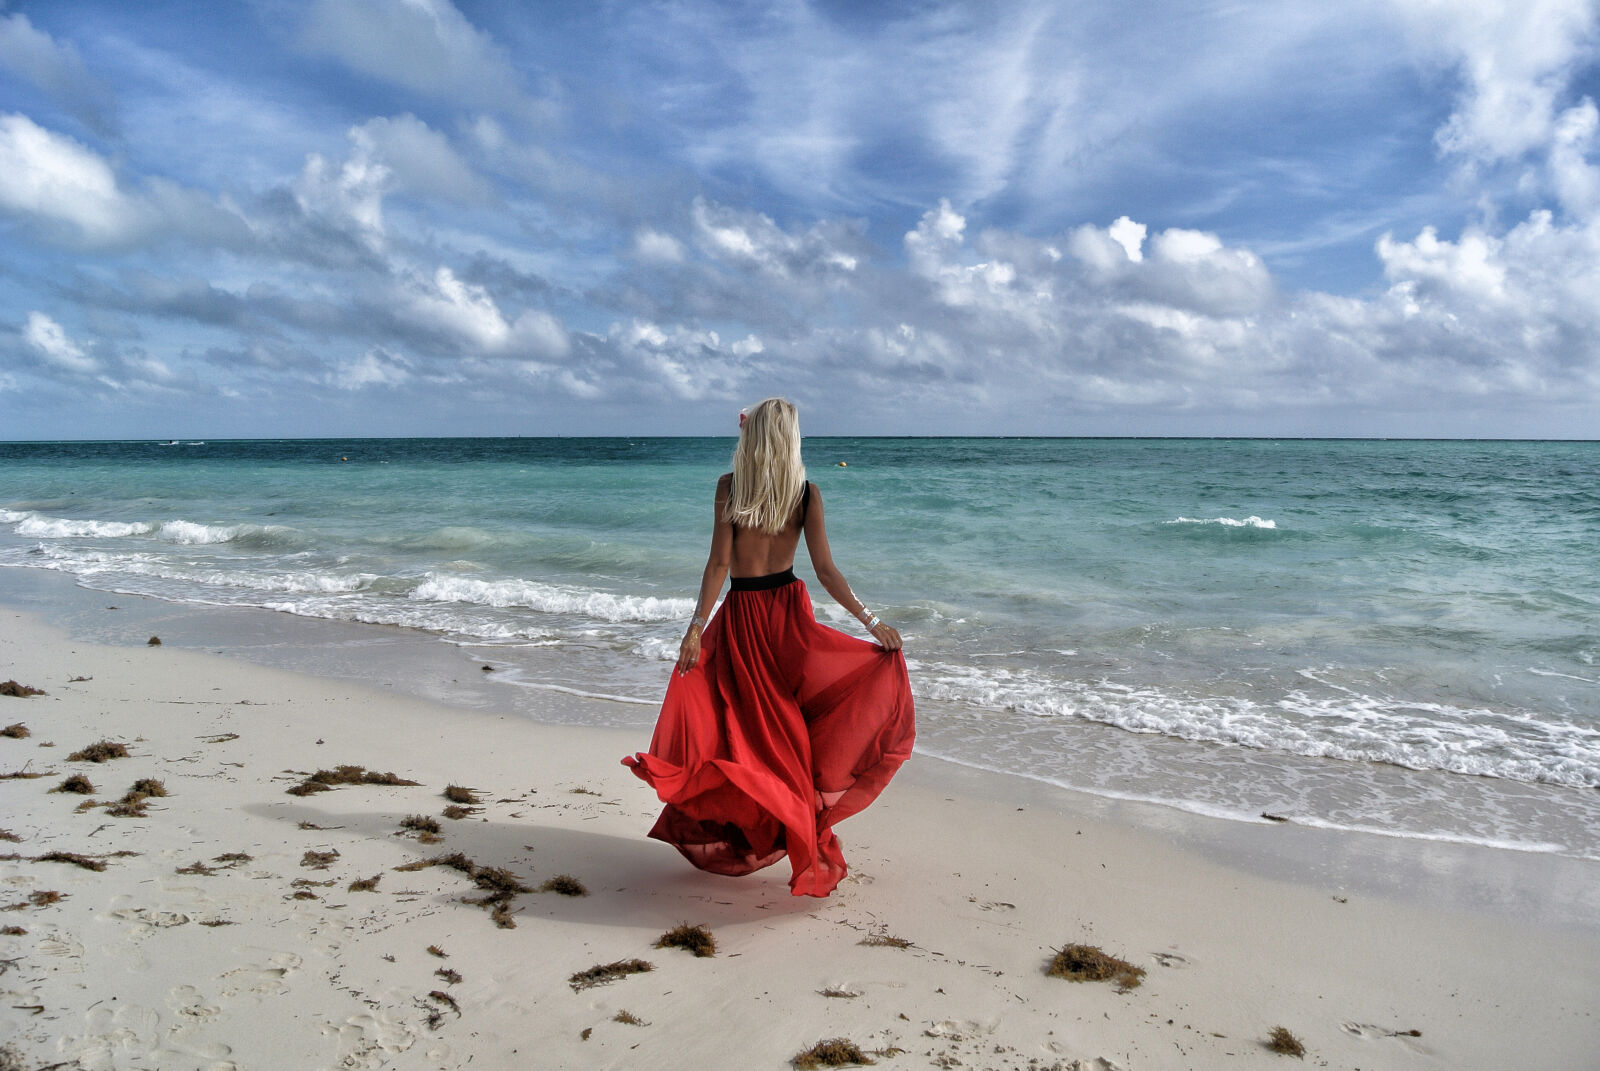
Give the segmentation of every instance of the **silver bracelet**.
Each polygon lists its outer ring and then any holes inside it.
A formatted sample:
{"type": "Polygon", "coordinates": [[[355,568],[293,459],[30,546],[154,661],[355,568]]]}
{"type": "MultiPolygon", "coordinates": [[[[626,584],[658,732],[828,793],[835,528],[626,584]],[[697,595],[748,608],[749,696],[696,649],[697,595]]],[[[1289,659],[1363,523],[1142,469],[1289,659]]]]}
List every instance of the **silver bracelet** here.
{"type": "Polygon", "coordinates": [[[697,613],[691,619],[689,626],[691,628],[699,627],[703,630],[706,624],[706,620],[697,613]]]}
{"type": "Polygon", "coordinates": [[[876,614],[871,614],[870,618],[865,624],[866,629],[870,632],[882,623],[876,614]]]}

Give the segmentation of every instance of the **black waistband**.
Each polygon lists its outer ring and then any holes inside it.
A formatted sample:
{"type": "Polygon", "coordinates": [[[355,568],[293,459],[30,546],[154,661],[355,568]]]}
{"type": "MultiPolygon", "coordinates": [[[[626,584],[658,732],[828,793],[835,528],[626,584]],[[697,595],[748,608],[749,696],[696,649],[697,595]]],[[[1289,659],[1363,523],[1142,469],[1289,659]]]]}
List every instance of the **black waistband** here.
{"type": "Polygon", "coordinates": [[[781,572],[753,577],[731,577],[731,591],[755,591],[775,589],[796,581],[797,580],[792,567],[781,572]]]}

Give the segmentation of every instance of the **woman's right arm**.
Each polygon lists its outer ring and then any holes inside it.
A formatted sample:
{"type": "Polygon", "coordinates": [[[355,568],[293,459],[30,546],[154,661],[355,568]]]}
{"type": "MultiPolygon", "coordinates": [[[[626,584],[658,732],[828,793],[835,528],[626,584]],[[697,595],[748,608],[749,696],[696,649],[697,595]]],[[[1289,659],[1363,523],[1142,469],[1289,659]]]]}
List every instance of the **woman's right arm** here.
{"type": "Polygon", "coordinates": [[[733,538],[732,523],[722,518],[729,490],[729,481],[725,478],[719,481],[714,499],[714,523],[711,547],[694,613],[681,644],[677,668],[681,675],[692,669],[699,659],[701,635],[719,595],[730,567],[733,538]]]}
{"type": "Polygon", "coordinates": [[[868,631],[886,650],[892,651],[901,649],[902,641],[897,630],[881,621],[859,600],[832,559],[826,532],[824,509],[820,490],[813,483],[804,529],[807,548],[817,579],[834,599],[866,627],[868,631]]]}

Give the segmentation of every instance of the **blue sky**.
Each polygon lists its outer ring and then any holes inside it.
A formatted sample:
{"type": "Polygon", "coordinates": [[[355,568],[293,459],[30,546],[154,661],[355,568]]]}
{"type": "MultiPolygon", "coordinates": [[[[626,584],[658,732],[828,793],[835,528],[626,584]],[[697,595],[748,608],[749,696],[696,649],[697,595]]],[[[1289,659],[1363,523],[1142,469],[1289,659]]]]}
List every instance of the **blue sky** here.
{"type": "Polygon", "coordinates": [[[1600,437],[1600,17],[1595,0],[1194,3],[1190,0],[1079,0],[1073,3],[526,3],[431,0],[245,0],[232,4],[0,0],[0,439],[348,435],[731,434],[739,407],[774,392],[798,401],[809,433],[1600,437]]]}

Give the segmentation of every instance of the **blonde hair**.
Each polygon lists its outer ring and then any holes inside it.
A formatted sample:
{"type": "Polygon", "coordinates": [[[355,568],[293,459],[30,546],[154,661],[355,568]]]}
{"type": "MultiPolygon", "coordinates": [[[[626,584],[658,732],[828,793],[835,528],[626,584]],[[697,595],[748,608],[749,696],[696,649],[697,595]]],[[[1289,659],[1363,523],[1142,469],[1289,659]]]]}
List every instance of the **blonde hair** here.
{"type": "Polygon", "coordinates": [[[801,457],[801,439],[796,407],[787,400],[775,397],[763,400],[747,411],[732,460],[732,487],[724,509],[723,519],[735,524],[776,534],[784,529],[806,486],[806,473],[801,457]]]}

